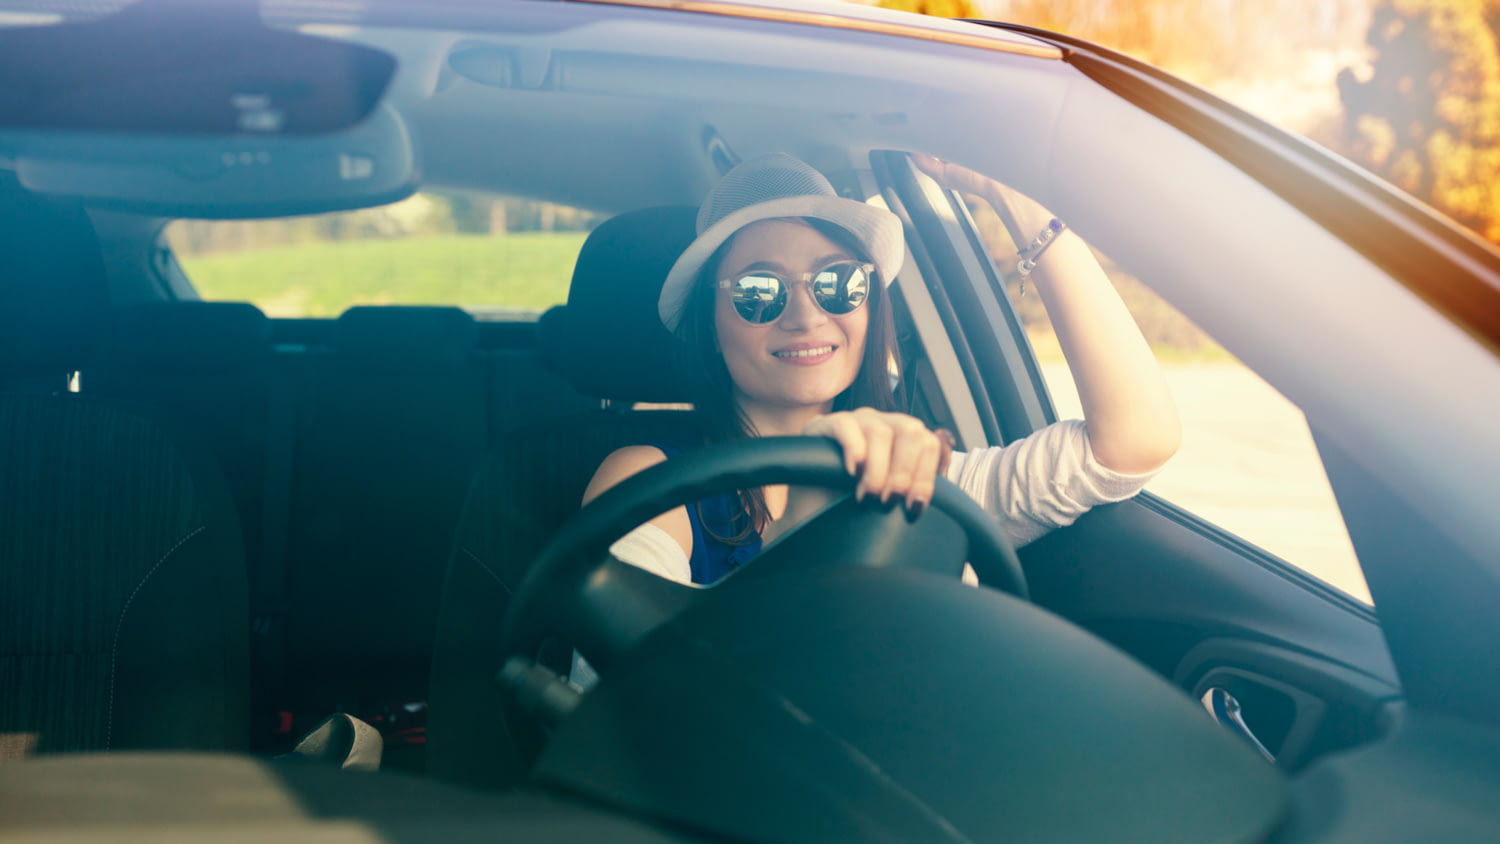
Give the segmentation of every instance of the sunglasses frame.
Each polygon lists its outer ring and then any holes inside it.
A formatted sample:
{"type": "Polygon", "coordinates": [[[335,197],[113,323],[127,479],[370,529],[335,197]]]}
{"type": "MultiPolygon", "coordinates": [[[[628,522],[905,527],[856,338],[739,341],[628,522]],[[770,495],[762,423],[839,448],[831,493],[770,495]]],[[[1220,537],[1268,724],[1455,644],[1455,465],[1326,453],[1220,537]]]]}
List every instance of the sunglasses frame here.
{"type": "Polygon", "coordinates": [[[718,280],[716,287],[730,291],[742,279],[754,276],[768,276],[777,280],[781,286],[781,292],[772,302],[780,301],[780,308],[772,319],[761,321],[755,321],[746,316],[731,297],[731,304],[737,316],[748,325],[772,325],[785,314],[787,304],[790,298],[792,285],[805,286],[820,310],[832,317],[843,317],[854,313],[863,308],[870,298],[868,288],[864,298],[850,310],[840,313],[830,311],[812,287],[813,279],[818,275],[834,267],[851,266],[864,272],[868,287],[878,283],[873,263],[850,259],[833,262],[817,270],[785,277],[782,273],[766,270],[756,270],[744,272],[731,278],[718,280]]]}

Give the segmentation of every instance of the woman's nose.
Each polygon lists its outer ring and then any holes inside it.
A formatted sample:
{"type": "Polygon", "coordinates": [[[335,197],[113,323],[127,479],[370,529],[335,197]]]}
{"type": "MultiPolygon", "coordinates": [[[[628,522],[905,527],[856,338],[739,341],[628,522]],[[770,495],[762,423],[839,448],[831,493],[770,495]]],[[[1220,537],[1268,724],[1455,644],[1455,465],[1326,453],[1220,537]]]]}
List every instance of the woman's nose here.
{"type": "Polygon", "coordinates": [[[778,323],[785,330],[803,330],[820,325],[827,321],[829,316],[815,301],[809,283],[792,284],[785,310],[778,323]]]}

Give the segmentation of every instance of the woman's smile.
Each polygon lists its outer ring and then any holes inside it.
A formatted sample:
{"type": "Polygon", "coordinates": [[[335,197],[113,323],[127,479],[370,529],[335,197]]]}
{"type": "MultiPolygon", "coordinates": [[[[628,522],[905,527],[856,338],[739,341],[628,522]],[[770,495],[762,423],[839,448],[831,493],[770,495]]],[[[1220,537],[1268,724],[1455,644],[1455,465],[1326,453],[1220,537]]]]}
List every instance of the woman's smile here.
{"type": "Polygon", "coordinates": [[[822,364],[830,360],[839,348],[837,344],[826,344],[798,343],[773,351],[771,355],[786,363],[799,366],[814,366],[822,364]]]}

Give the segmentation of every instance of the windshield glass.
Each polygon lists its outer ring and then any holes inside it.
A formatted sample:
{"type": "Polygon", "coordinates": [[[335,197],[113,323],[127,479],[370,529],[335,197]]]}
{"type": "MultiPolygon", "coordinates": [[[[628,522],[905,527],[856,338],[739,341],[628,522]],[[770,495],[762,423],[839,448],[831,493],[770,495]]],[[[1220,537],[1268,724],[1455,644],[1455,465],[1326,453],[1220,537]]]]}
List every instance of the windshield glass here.
{"type": "MultiPolygon", "coordinates": [[[[15,131],[7,139],[18,175],[32,189],[75,197],[161,225],[149,281],[181,298],[251,302],[271,318],[331,318],[360,305],[458,305],[481,319],[533,320],[567,299],[572,267],[586,236],[600,221],[628,210],[665,205],[694,206],[723,171],[752,153],[781,150],[803,155],[845,195],[884,204],[897,184],[871,158],[881,149],[914,149],[965,160],[1025,192],[1039,171],[1023,165],[1038,118],[1016,123],[1013,114],[1053,112],[1079,81],[1041,45],[1000,32],[966,50],[912,51],[906,65],[889,62],[878,34],[693,19],[714,29],[715,39],[682,39],[677,15],[622,15],[608,8],[526,5],[497,15],[471,5],[429,10],[425,28],[385,25],[397,8],[272,4],[264,12],[286,37],[359,46],[396,60],[376,110],[347,129],[293,137],[299,116],[297,96],[278,90],[233,93],[241,133],[165,136],[15,131]],[[978,107],[976,80],[986,80],[984,96],[1014,103],[1014,108],[978,107]]],[[[1151,486],[1213,530],[1226,530],[1368,602],[1346,534],[1299,412],[1254,377],[1237,386],[1234,357],[1158,298],[1193,269],[1152,267],[1155,260],[1121,247],[1105,261],[1120,282],[1183,407],[1225,408],[1225,390],[1259,410],[1229,416],[1292,419],[1286,437],[1258,425],[1187,419],[1182,465],[1203,458],[1217,486],[1202,488],[1176,468],[1151,486]],[[1286,531],[1290,502],[1306,494],[1319,500],[1318,527],[1286,531]],[[1272,471],[1285,452],[1297,472],[1272,471]],[[1317,490],[1305,494],[1292,478],[1304,474],[1317,490]]],[[[1069,375],[1037,301],[1011,293],[998,306],[1014,309],[1030,334],[1024,354],[1038,353],[1059,418],[1079,417],[1069,375]]],[[[1102,242],[1133,243],[1126,202],[1104,202],[1107,190],[1074,211],[1102,242]]],[[[934,414],[964,414],[980,371],[970,370],[925,399],[934,414]]],[[[971,206],[993,255],[1004,262],[1019,246],[971,206]]],[[[925,345],[952,343],[946,332],[904,314],[925,345]]],[[[968,443],[1012,439],[1027,431],[960,429],[968,443]]],[[[331,82],[356,54],[317,53],[331,82]]],[[[9,24],[45,23],[47,11],[6,11],[9,24]]],[[[112,21],[103,3],[67,13],[112,21]]],[[[921,283],[913,268],[900,287],[921,283]]]]}

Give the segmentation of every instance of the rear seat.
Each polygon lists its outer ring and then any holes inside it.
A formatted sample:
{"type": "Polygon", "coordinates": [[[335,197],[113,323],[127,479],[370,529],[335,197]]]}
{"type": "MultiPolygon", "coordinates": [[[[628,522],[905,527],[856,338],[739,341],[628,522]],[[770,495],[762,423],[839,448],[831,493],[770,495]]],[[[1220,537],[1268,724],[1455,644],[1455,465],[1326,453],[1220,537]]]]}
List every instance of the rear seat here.
{"type": "Polygon", "coordinates": [[[440,579],[463,498],[486,440],[485,364],[473,354],[477,333],[474,321],[460,308],[356,307],[346,312],[334,326],[328,351],[308,357],[299,404],[286,567],[292,602],[288,619],[287,668],[296,692],[287,704],[297,712],[343,711],[368,715],[381,705],[424,700],[440,579]]]}
{"type": "Polygon", "coordinates": [[[373,719],[390,706],[425,700],[438,595],[460,508],[481,454],[512,429],[598,406],[541,366],[534,323],[477,324],[458,308],[357,307],[337,320],[267,320],[255,306],[241,303],[181,302],[137,306],[119,311],[108,365],[87,374],[86,392],[149,405],[204,446],[224,467],[244,528],[256,619],[255,709],[261,715],[261,750],[276,747],[272,728],[293,734],[335,708],[373,719]],[[266,727],[276,711],[295,712],[299,721],[266,727]]]}
{"type": "MultiPolygon", "coordinates": [[[[355,307],[336,320],[268,320],[251,304],[170,302],[120,312],[114,361],[84,388],[152,404],[207,443],[228,474],[244,528],[256,614],[256,710],[292,712],[307,720],[276,725],[290,735],[332,711],[342,710],[377,722],[382,710],[426,700],[440,592],[465,499],[485,452],[531,458],[531,474],[545,476],[550,455],[577,447],[576,467],[554,479],[564,492],[543,495],[561,508],[543,521],[562,520],[576,505],[578,480],[618,441],[680,422],[608,415],[599,423],[600,396],[616,393],[668,400],[639,387],[661,373],[642,373],[591,354],[581,363],[566,343],[540,351],[537,338],[569,335],[522,322],[478,324],[462,309],[442,307],[355,307]],[[543,365],[544,358],[571,372],[572,382],[543,365]],[[551,444],[537,454],[527,435],[551,444]]],[[[614,236],[611,251],[644,243],[655,261],[657,219],[641,218],[614,236]]],[[[607,304],[598,313],[577,307],[578,331],[591,332],[622,318],[607,304]]],[[[503,601],[474,604],[477,612],[503,613],[503,601]]],[[[535,511],[527,505],[497,516],[502,521],[535,511]]],[[[671,218],[686,231],[691,208],[671,218]]]]}
{"type": "Polygon", "coordinates": [[[487,362],[489,375],[488,438],[491,446],[506,439],[514,432],[530,426],[567,418],[600,407],[600,399],[575,390],[563,376],[552,370],[539,347],[540,324],[533,322],[480,322],[480,354],[487,362]]]}

